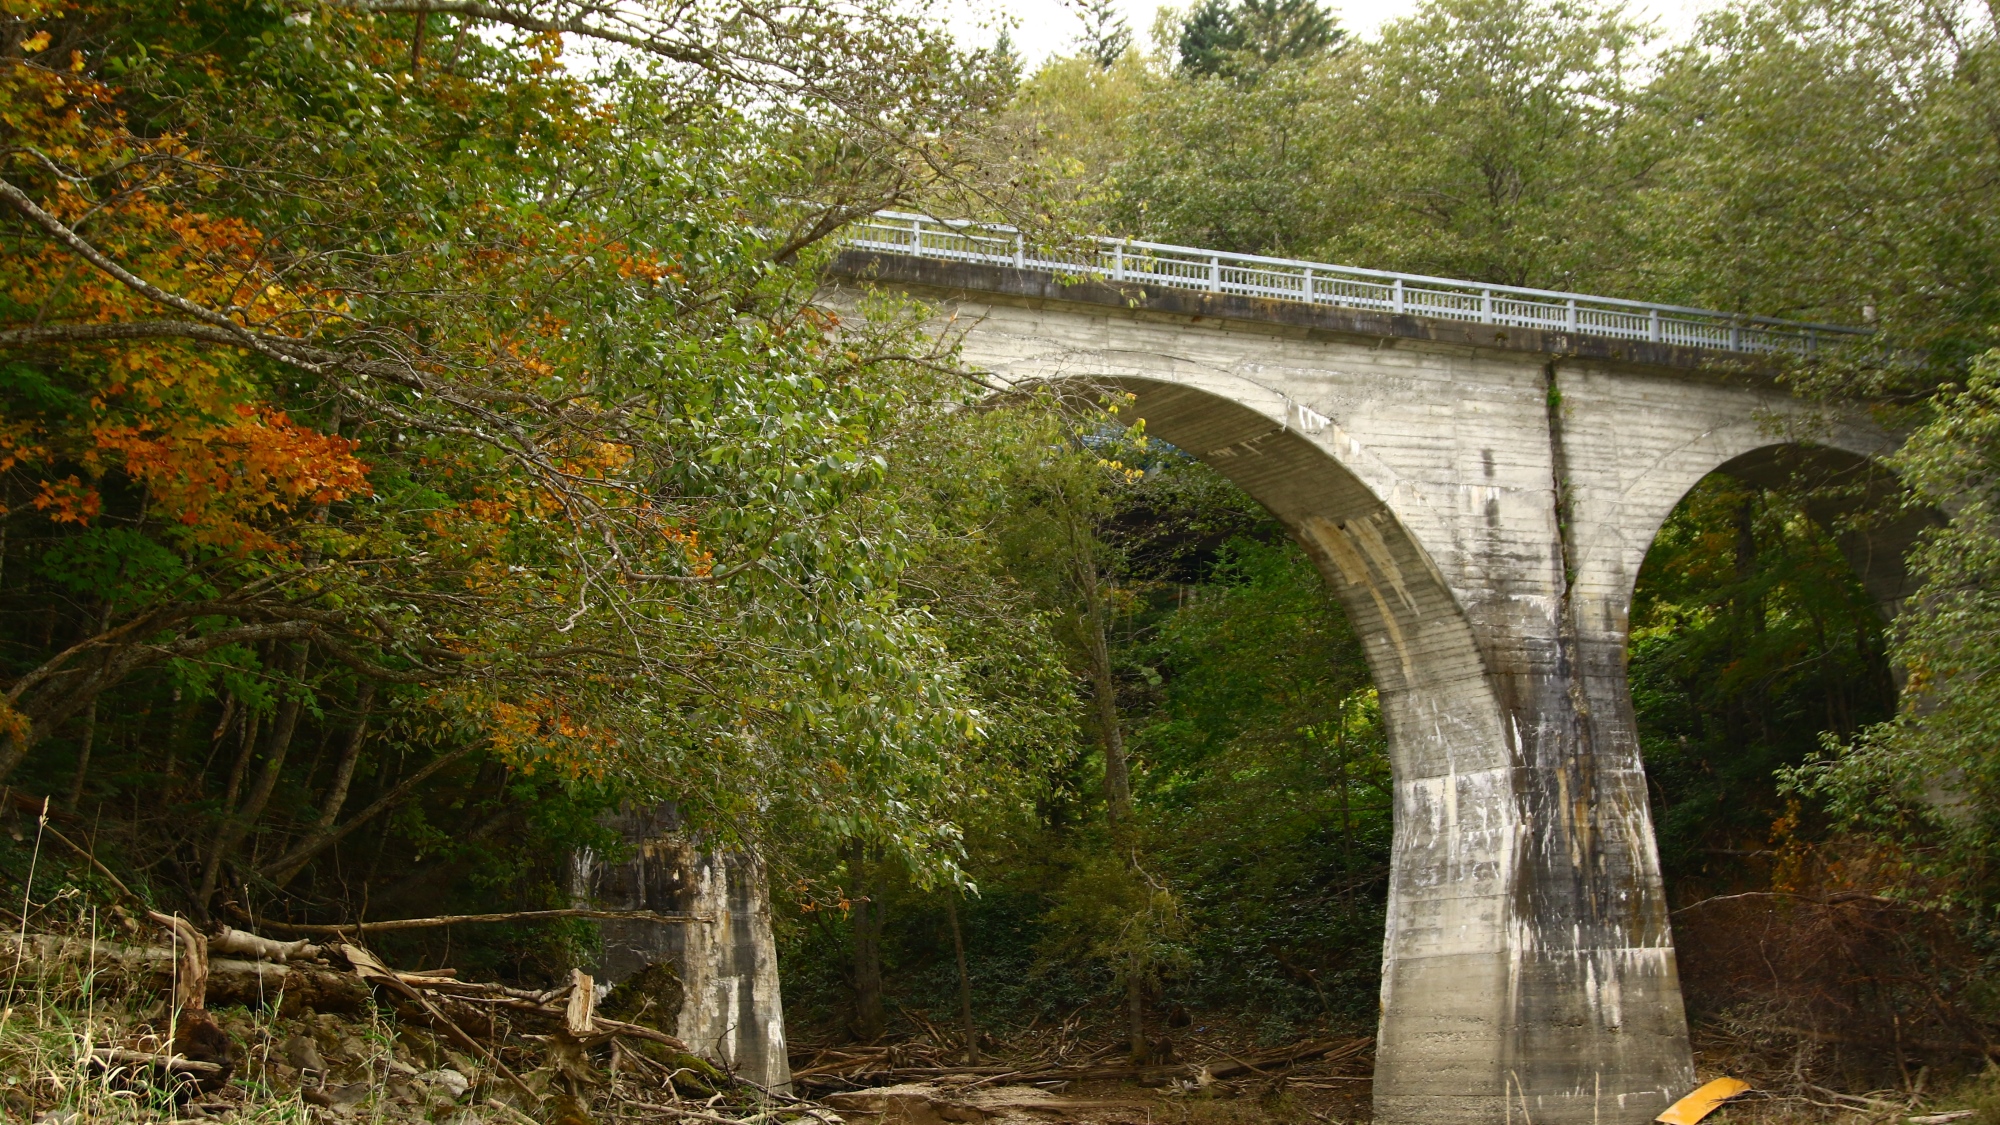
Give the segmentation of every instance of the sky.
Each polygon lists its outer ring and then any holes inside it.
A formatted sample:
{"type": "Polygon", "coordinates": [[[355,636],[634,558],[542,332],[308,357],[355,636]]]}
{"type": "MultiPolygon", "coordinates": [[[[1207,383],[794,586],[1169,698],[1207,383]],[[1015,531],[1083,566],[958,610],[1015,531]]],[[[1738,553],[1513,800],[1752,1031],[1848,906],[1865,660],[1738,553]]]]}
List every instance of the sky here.
{"type": "MultiPolygon", "coordinates": [[[[1049,56],[1072,50],[1082,27],[1073,10],[1061,0],[950,0],[955,25],[966,42],[991,43],[998,17],[1012,16],[1017,24],[1012,34],[1016,45],[1030,69],[1049,56]]],[[[1383,23],[1410,13],[1416,6],[1416,0],[1328,0],[1327,5],[1350,34],[1371,37],[1383,23]]],[[[1654,17],[1671,39],[1684,37],[1700,14],[1723,0],[1637,0],[1629,5],[1634,15],[1654,17]]],[[[1150,34],[1158,10],[1166,3],[1187,8],[1191,0],[1116,0],[1142,48],[1150,45],[1150,34]]]]}

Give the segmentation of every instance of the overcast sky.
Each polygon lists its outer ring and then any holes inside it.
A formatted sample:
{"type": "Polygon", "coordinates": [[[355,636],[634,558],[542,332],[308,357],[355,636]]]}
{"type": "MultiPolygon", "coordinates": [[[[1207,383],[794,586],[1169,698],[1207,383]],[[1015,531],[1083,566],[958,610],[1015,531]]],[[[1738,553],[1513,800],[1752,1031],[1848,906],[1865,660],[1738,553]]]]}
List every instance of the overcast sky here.
{"type": "MultiPolygon", "coordinates": [[[[1060,0],[950,0],[962,35],[972,41],[990,43],[994,34],[981,28],[995,26],[999,17],[1012,16],[1018,23],[1013,33],[1016,46],[1031,69],[1046,57],[1072,50],[1082,27],[1073,10],[1060,0]]],[[[1351,35],[1370,36],[1384,23],[1411,12],[1417,0],[1331,0],[1328,4],[1351,35]]],[[[1684,36],[1701,12],[1718,5],[1723,0],[1636,0],[1630,5],[1635,14],[1653,16],[1672,39],[1684,36]]],[[[1142,47],[1150,46],[1150,32],[1163,0],[1117,0],[1142,47]]],[[[1178,0],[1172,6],[1187,7],[1189,0],[1178,0]]]]}

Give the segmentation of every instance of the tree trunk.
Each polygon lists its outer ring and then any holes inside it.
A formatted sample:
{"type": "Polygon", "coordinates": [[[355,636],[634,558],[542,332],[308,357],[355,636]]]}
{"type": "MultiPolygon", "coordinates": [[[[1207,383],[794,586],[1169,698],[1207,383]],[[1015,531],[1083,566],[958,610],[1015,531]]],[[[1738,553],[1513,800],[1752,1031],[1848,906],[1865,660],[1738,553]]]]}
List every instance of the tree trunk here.
{"type": "MultiPolygon", "coordinates": [[[[1105,759],[1104,783],[1107,820],[1114,844],[1128,868],[1137,871],[1138,862],[1132,812],[1129,766],[1124,747],[1114,671],[1110,657],[1105,617],[1108,609],[1093,566],[1086,587],[1086,640],[1099,732],[1105,759]]],[[[1143,1065],[1150,1051],[1144,1032],[1146,971],[1142,956],[1130,953],[1125,975],[1129,1055],[1134,1065],[1143,1065]]]]}
{"type": "Polygon", "coordinates": [[[1124,839],[1131,813],[1131,800],[1129,770],[1123,742],[1114,671],[1109,652],[1105,618],[1107,608],[1094,566],[1087,575],[1084,629],[1090,675],[1100,738],[1105,757],[1105,791],[1108,821],[1123,850],[1128,842],[1124,839]]]}
{"type": "Polygon", "coordinates": [[[1145,1007],[1145,967],[1139,955],[1135,953],[1131,955],[1126,974],[1126,1000],[1130,1059],[1133,1065],[1143,1065],[1147,1062],[1150,1052],[1144,1029],[1145,1007]]]}
{"type": "Polygon", "coordinates": [[[303,704],[301,680],[305,669],[308,645],[301,643],[294,647],[286,671],[293,690],[280,705],[272,725],[266,747],[266,760],[256,785],[240,810],[231,810],[218,832],[195,902],[196,909],[205,911],[217,889],[222,866],[262,815],[278,783],[303,704]]]}
{"type": "Polygon", "coordinates": [[[367,728],[377,687],[375,681],[364,679],[357,690],[355,722],[344,745],[319,816],[305,837],[265,870],[264,874],[281,888],[290,882],[312,858],[335,841],[334,824],[347,799],[367,728]]]}
{"type": "Polygon", "coordinates": [[[469,742],[434,759],[412,775],[401,780],[339,828],[318,834],[299,844],[259,873],[280,886],[287,884],[315,856],[337,845],[361,826],[415,792],[430,776],[480,749],[480,744],[469,742]]]}
{"type": "Polygon", "coordinates": [[[94,697],[85,711],[82,735],[76,768],[64,806],[74,811],[78,807],[87,778],[96,736],[98,711],[98,702],[94,697]]]}
{"type": "Polygon", "coordinates": [[[855,892],[851,895],[852,981],[855,994],[853,1033],[861,1042],[874,1042],[886,1031],[881,964],[881,938],[883,927],[883,909],[869,875],[869,858],[863,845],[856,843],[849,847],[849,863],[855,892]]]}
{"type": "Polygon", "coordinates": [[[364,679],[357,690],[355,721],[336,767],[324,805],[313,829],[314,836],[323,834],[331,829],[343,807],[349,791],[370,716],[376,689],[376,681],[364,679]]]}
{"type": "Polygon", "coordinates": [[[948,891],[945,901],[948,920],[953,940],[959,980],[960,1013],[965,1045],[965,1065],[979,1065],[978,1033],[973,1017],[970,981],[965,945],[956,907],[956,891],[948,891]]]}

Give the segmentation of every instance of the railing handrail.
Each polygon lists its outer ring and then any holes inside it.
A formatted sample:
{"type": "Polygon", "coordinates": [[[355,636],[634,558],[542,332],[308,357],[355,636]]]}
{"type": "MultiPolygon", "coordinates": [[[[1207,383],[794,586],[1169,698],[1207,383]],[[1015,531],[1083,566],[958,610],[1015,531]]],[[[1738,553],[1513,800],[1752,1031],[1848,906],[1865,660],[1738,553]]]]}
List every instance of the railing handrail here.
{"type": "MultiPolygon", "coordinates": [[[[1569,292],[1231,252],[1138,240],[1092,236],[1100,254],[1116,254],[1118,272],[1124,271],[1128,253],[1137,252],[1141,263],[1150,256],[1218,270],[1224,265],[1261,267],[1299,276],[1310,286],[1316,278],[1336,276],[1382,283],[1397,294],[1395,305],[1400,311],[1405,286],[1448,287],[1454,296],[1530,300],[1555,303],[1569,313],[1565,329],[1586,334],[1629,335],[1594,331],[1576,322],[1575,309],[1586,306],[1678,318],[1698,318],[1715,328],[1755,327],[1763,334],[1793,335],[1809,351],[1816,345],[1815,335],[1867,336],[1871,329],[1569,292]]],[[[1013,243],[1006,253],[981,254],[958,251],[945,255],[931,255],[913,238],[910,248],[886,247],[915,256],[971,257],[1032,268],[1112,274],[1114,268],[1031,258],[1021,230],[1013,226],[899,211],[879,211],[871,218],[915,231],[930,223],[953,233],[1013,243]]],[[[1703,344],[1737,350],[1766,351],[1773,348],[1748,346],[1733,333],[1729,344],[1703,344]]],[[[1306,303],[1343,304],[1336,294],[1319,301],[1315,289],[1302,289],[1306,303]]],[[[1221,287],[1218,272],[1209,287],[1221,287]]]]}

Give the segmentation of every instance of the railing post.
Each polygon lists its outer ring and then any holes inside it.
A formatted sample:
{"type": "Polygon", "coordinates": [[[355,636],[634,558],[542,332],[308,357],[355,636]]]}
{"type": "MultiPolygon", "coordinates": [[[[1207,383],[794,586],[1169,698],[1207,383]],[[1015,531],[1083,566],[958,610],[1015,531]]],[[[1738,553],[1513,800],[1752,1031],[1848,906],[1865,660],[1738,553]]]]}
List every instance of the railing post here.
{"type": "Polygon", "coordinates": [[[1024,236],[1018,231],[1015,235],[1014,264],[1015,268],[1025,268],[1025,251],[1024,236]]]}
{"type": "Polygon", "coordinates": [[[1481,322],[1487,324],[1494,323],[1492,300],[1492,294],[1491,289],[1482,290],[1481,299],[1481,322]]]}
{"type": "Polygon", "coordinates": [[[1577,329],[1577,303],[1573,298],[1566,302],[1565,326],[1568,332],[1575,333],[1577,329]]]}
{"type": "Polygon", "coordinates": [[[1405,303],[1404,284],[1402,278],[1395,278],[1392,284],[1392,308],[1394,313],[1401,314],[1405,311],[1405,303]]]}
{"type": "Polygon", "coordinates": [[[1659,342],[1661,338],[1660,317],[1657,309],[1649,310],[1649,330],[1648,339],[1653,342],[1659,342]]]}
{"type": "Polygon", "coordinates": [[[1805,330],[1806,348],[1806,353],[1809,357],[1817,355],[1817,341],[1816,330],[1809,328],[1805,330]]]}
{"type": "Polygon", "coordinates": [[[911,252],[913,256],[923,256],[922,237],[922,218],[912,220],[911,227],[912,233],[911,252]]]}
{"type": "Polygon", "coordinates": [[[1210,291],[1219,293],[1221,289],[1221,270],[1219,256],[1210,255],[1210,291]]]}
{"type": "Polygon", "coordinates": [[[1304,296],[1305,303],[1310,304],[1314,303],[1315,297],[1315,271],[1309,267],[1304,270],[1303,278],[1304,296]]]}
{"type": "Polygon", "coordinates": [[[1741,328],[1740,323],[1732,321],[1730,325],[1729,340],[1729,349],[1733,351],[1741,351],[1741,328]]]}
{"type": "Polygon", "coordinates": [[[1124,254],[1124,241],[1120,240],[1114,244],[1114,280],[1123,281],[1125,277],[1124,254]]]}

